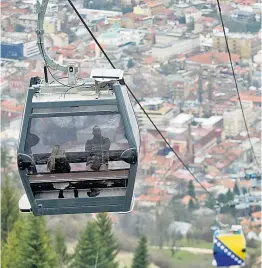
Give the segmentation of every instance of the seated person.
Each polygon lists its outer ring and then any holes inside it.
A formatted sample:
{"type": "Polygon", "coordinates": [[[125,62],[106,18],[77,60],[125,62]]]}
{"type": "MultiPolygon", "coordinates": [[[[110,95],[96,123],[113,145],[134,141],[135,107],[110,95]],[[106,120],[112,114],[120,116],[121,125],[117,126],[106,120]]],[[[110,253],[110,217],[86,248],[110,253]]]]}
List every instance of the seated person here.
{"type": "Polygon", "coordinates": [[[33,164],[31,172],[35,174],[37,173],[37,171],[33,157],[32,151],[32,147],[37,145],[39,143],[40,139],[37,135],[34,134],[29,131],[29,132],[26,137],[25,145],[24,150],[25,154],[29,155],[32,158],[33,164]]]}
{"type": "Polygon", "coordinates": [[[66,173],[70,172],[71,168],[69,162],[66,157],[64,150],[63,151],[60,147],[60,145],[55,145],[53,148],[51,155],[48,159],[47,164],[47,168],[50,172],[57,173],[66,173]]]}
{"type": "Polygon", "coordinates": [[[100,190],[98,189],[89,189],[91,190],[87,191],[87,195],[90,197],[95,197],[99,195],[100,194],[100,190]]]}
{"type": "Polygon", "coordinates": [[[30,132],[29,132],[26,137],[24,152],[25,150],[25,154],[32,155],[32,151],[31,147],[32,147],[38,144],[40,140],[40,138],[36,135],[30,132]]]}
{"type": "Polygon", "coordinates": [[[109,149],[111,144],[110,139],[102,136],[100,127],[98,126],[94,126],[93,131],[93,138],[89,140],[87,140],[85,146],[85,150],[89,153],[87,157],[87,170],[90,171],[108,170],[109,153],[109,149]]]}

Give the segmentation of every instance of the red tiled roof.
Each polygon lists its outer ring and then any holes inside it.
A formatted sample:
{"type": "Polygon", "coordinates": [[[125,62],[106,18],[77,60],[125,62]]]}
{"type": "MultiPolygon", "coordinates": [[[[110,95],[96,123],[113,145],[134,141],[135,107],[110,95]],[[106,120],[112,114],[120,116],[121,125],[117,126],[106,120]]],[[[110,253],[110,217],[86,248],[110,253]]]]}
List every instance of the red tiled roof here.
{"type": "Polygon", "coordinates": [[[148,177],[144,179],[145,182],[151,184],[157,183],[159,180],[158,178],[154,177],[148,177]]]}
{"type": "Polygon", "coordinates": [[[220,25],[216,26],[213,30],[214,30],[218,31],[223,32],[223,27],[220,25]]]}
{"type": "Polygon", "coordinates": [[[198,196],[197,195],[197,200],[200,201],[205,201],[207,198],[207,194],[203,194],[198,196]]]}
{"type": "MultiPolygon", "coordinates": [[[[213,185],[205,181],[200,183],[202,184],[202,186],[206,187],[204,188],[209,188],[213,187],[213,185]]],[[[196,182],[194,182],[195,189],[196,188],[201,188],[200,184],[196,182]]]]}
{"type": "MultiPolygon", "coordinates": [[[[213,62],[216,65],[225,63],[229,63],[229,58],[228,53],[224,52],[211,51],[209,52],[192,56],[187,59],[188,62],[195,62],[201,64],[210,64],[210,66],[213,62]]],[[[236,54],[231,54],[232,61],[235,62],[239,62],[240,60],[240,56],[236,54]]]]}
{"type": "Polygon", "coordinates": [[[150,1],[146,3],[148,7],[153,8],[164,4],[160,2],[158,2],[150,1]]]}
{"type": "Polygon", "coordinates": [[[194,200],[191,196],[187,195],[183,197],[180,202],[185,205],[187,206],[189,204],[190,200],[193,200],[194,202],[194,200]]]}
{"type": "Polygon", "coordinates": [[[8,99],[10,100],[5,100],[1,101],[1,111],[10,112],[22,113],[24,108],[23,105],[17,105],[16,101],[14,100],[8,99]]]}
{"type": "MultiPolygon", "coordinates": [[[[240,94],[240,97],[242,101],[250,101],[258,103],[261,103],[261,96],[257,96],[244,94],[240,94]]],[[[235,96],[230,99],[230,100],[234,102],[238,102],[239,101],[238,96],[235,96]]]]}
{"type": "Polygon", "coordinates": [[[153,57],[151,56],[147,56],[149,57],[144,58],[144,64],[149,64],[149,65],[153,63],[153,57]]]}
{"type": "Polygon", "coordinates": [[[184,170],[180,170],[182,169],[178,170],[173,173],[173,177],[179,179],[185,180],[188,181],[193,180],[192,176],[188,171],[184,170]]]}
{"type": "MultiPolygon", "coordinates": [[[[88,50],[95,50],[96,46],[97,46],[95,42],[92,42],[90,45],[89,43],[88,50]]],[[[104,47],[105,49],[106,45],[102,44],[100,44],[103,49],[104,47]]]]}
{"type": "Polygon", "coordinates": [[[198,20],[198,22],[207,23],[213,23],[217,20],[211,17],[205,17],[201,16],[198,20]]]}
{"type": "Polygon", "coordinates": [[[215,165],[216,168],[220,169],[220,170],[225,168],[229,166],[232,162],[232,160],[228,159],[224,159],[222,160],[215,165]]]}
{"type": "Polygon", "coordinates": [[[130,12],[125,14],[121,17],[124,18],[128,18],[137,19],[141,19],[147,17],[147,16],[139,14],[136,14],[132,12],[130,12]]]}
{"type": "Polygon", "coordinates": [[[185,11],[183,12],[188,13],[194,13],[198,12],[198,9],[197,9],[193,7],[190,7],[183,10],[185,11]]]}
{"type": "Polygon", "coordinates": [[[68,45],[63,47],[63,49],[70,50],[76,49],[75,48],[75,46],[71,44],[68,45]]]}
{"type": "Polygon", "coordinates": [[[5,13],[15,14],[13,13],[21,14],[25,14],[29,13],[28,9],[24,9],[14,8],[15,9],[11,8],[5,8],[5,9],[1,11],[5,13]]]}
{"type": "Polygon", "coordinates": [[[1,9],[9,7],[9,5],[8,1],[6,2],[0,2],[0,7],[1,9]]]}
{"type": "Polygon", "coordinates": [[[136,199],[139,201],[143,201],[152,202],[156,203],[161,201],[162,197],[160,196],[153,196],[143,195],[141,196],[140,196],[136,199]]]}
{"type": "Polygon", "coordinates": [[[255,212],[251,214],[253,218],[260,219],[262,218],[262,212],[260,211],[256,212],[255,212]]]}
{"type": "Polygon", "coordinates": [[[154,12],[154,15],[166,15],[166,16],[170,15],[174,13],[174,11],[168,9],[163,7],[163,8],[160,9],[154,12]]]}
{"type": "MultiPolygon", "coordinates": [[[[224,180],[220,180],[218,183],[226,188],[231,189],[233,189],[235,184],[235,180],[231,179],[223,179],[224,180]]],[[[240,181],[238,182],[240,186],[246,188],[250,188],[251,186],[251,182],[249,181],[240,181]]]]}
{"type": "Polygon", "coordinates": [[[31,79],[29,78],[37,76],[39,77],[43,77],[43,75],[44,75],[42,71],[40,72],[33,71],[28,73],[27,72],[27,76],[26,74],[27,78],[31,79]]]}
{"type": "Polygon", "coordinates": [[[159,188],[150,188],[148,191],[148,195],[161,195],[162,196],[167,194],[167,191],[164,191],[159,188]]]}
{"type": "Polygon", "coordinates": [[[58,52],[58,54],[63,54],[61,55],[72,57],[74,53],[72,50],[64,49],[60,49],[58,52]]]}
{"type": "Polygon", "coordinates": [[[246,5],[252,5],[256,3],[258,1],[254,0],[235,0],[233,1],[237,4],[246,5]]]}
{"type": "Polygon", "coordinates": [[[60,49],[60,47],[56,46],[55,46],[50,49],[53,51],[59,51],[60,49]]]}

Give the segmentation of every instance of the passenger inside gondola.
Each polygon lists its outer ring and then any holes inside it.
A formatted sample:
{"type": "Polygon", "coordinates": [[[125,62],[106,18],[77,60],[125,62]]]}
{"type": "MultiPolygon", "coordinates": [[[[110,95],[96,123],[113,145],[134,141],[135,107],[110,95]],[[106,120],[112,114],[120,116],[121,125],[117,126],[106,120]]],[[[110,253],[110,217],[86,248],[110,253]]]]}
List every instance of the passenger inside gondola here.
{"type": "Polygon", "coordinates": [[[36,135],[32,133],[29,130],[29,134],[28,132],[25,143],[25,150],[24,150],[26,154],[30,156],[32,160],[32,167],[31,171],[34,175],[35,174],[37,173],[37,169],[34,161],[32,151],[32,147],[38,144],[40,140],[40,138],[36,135]]]}
{"type": "Polygon", "coordinates": [[[40,140],[40,138],[36,135],[30,132],[27,135],[25,143],[25,150],[24,150],[26,154],[31,155],[32,155],[32,147],[38,144],[40,140]]]}
{"type": "Polygon", "coordinates": [[[108,169],[109,153],[110,146],[111,144],[110,139],[102,136],[101,130],[99,126],[94,126],[93,129],[93,138],[89,140],[86,141],[85,147],[85,151],[88,152],[87,161],[86,166],[87,164],[87,170],[90,171],[99,171],[106,170],[108,169]]]}
{"type": "Polygon", "coordinates": [[[92,189],[94,188],[90,189],[91,190],[87,191],[87,195],[90,197],[95,197],[99,195],[100,194],[100,190],[98,189],[92,189]]]}
{"type": "Polygon", "coordinates": [[[47,168],[50,172],[55,173],[66,173],[70,172],[71,168],[68,160],[66,156],[65,151],[60,148],[60,145],[55,145],[53,148],[51,155],[48,159],[47,164],[47,168]]]}

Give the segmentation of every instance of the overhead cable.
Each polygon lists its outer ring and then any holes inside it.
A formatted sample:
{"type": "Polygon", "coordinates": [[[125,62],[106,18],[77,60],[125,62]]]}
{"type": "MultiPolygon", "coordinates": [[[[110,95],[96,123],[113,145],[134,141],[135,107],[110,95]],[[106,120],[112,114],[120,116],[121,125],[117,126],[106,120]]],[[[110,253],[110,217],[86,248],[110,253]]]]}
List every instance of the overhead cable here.
{"type": "MultiPolygon", "coordinates": [[[[141,109],[147,117],[151,123],[170,149],[176,156],[181,163],[182,163],[184,167],[192,176],[203,189],[208,194],[214,199],[216,200],[216,199],[211,192],[210,193],[202,183],[193,173],[187,166],[170,144],[156,125],[140,103],[139,101],[127,84],[125,82],[126,87],[141,109]]],[[[114,65],[94,35],[74,5],[71,0],[67,0],[83,24],[94,40],[96,44],[97,44],[101,51],[108,61],[113,69],[116,69],[114,65]]]]}
{"type": "Polygon", "coordinates": [[[218,10],[219,10],[220,18],[222,26],[227,50],[229,57],[231,68],[235,84],[237,92],[239,102],[242,113],[245,126],[248,137],[250,144],[252,152],[254,156],[255,161],[258,167],[260,168],[260,166],[256,156],[252,142],[250,136],[249,130],[247,124],[245,115],[241,99],[237,81],[233,65],[231,53],[229,47],[228,41],[226,33],[223,19],[221,9],[220,2],[221,1],[217,0],[218,10]]]}

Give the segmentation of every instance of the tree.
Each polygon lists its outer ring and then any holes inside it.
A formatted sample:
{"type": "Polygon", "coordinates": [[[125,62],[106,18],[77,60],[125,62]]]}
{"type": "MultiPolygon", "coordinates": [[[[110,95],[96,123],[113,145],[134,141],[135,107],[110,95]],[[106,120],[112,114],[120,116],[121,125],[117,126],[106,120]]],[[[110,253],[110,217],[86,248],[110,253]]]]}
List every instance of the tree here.
{"type": "Polygon", "coordinates": [[[199,124],[197,122],[193,120],[191,124],[193,126],[197,126],[199,124]]]}
{"type": "Polygon", "coordinates": [[[234,193],[230,191],[232,190],[228,189],[228,192],[226,194],[226,202],[228,202],[234,200],[234,193]]]}
{"type": "Polygon", "coordinates": [[[207,208],[214,209],[214,207],[216,203],[215,199],[209,195],[208,194],[208,198],[206,202],[205,201],[205,205],[207,208]]]}
{"type": "Polygon", "coordinates": [[[108,268],[114,268],[118,267],[118,263],[114,261],[116,256],[117,256],[119,248],[117,241],[112,231],[112,222],[107,213],[99,213],[97,216],[96,222],[98,230],[99,241],[100,247],[101,261],[104,264],[99,266],[101,267],[108,268]]]}
{"type": "Polygon", "coordinates": [[[172,220],[180,221],[191,222],[192,214],[187,210],[185,210],[185,208],[180,202],[180,200],[178,200],[175,198],[174,198],[170,201],[168,209],[170,216],[171,214],[172,220]]]}
{"type": "Polygon", "coordinates": [[[219,194],[218,199],[217,197],[218,202],[224,204],[222,203],[226,203],[226,196],[223,194],[219,194]]]}
{"type": "Polygon", "coordinates": [[[188,205],[188,209],[190,210],[194,210],[195,209],[195,205],[193,200],[191,199],[193,198],[191,198],[188,205]]]}
{"type": "Polygon", "coordinates": [[[123,14],[125,14],[133,11],[133,8],[131,7],[122,7],[121,10],[123,14]]]}
{"type": "Polygon", "coordinates": [[[187,24],[187,30],[188,32],[192,32],[194,30],[195,24],[194,18],[190,19],[192,20],[187,24]]]}
{"type": "Polygon", "coordinates": [[[170,213],[166,210],[164,210],[161,214],[157,208],[155,218],[155,223],[153,235],[154,242],[156,242],[160,249],[162,248],[165,242],[166,241],[167,241],[169,237],[167,231],[172,219],[169,218],[170,213]]]}
{"type": "Polygon", "coordinates": [[[24,32],[25,28],[24,26],[20,25],[16,25],[15,27],[15,31],[18,32],[24,32]]]}
{"type": "Polygon", "coordinates": [[[82,235],[76,247],[75,254],[72,264],[70,266],[73,268],[91,267],[95,267],[96,263],[99,267],[103,267],[101,266],[101,262],[103,259],[100,251],[99,236],[97,226],[95,222],[89,222],[86,229],[82,235]]]}
{"type": "Polygon", "coordinates": [[[26,234],[24,238],[20,243],[22,243],[21,256],[21,267],[29,267],[27,268],[39,267],[58,268],[58,259],[56,254],[52,248],[50,242],[50,238],[46,229],[46,225],[45,221],[43,217],[36,217],[33,215],[29,215],[28,220],[26,234]]]}
{"type": "Polygon", "coordinates": [[[60,267],[61,267],[67,262],[68,258],[67,254],[67,250],[65,242],[65,235],[63,231],[62,226],[59,226],[59,227],[55,235],[55,250],[58,256],[60,267]]]}
{"type": "Polygon", "coordinates": [[[235,182],[233,190],[233,193],[236,195],[240,195],[240,191],[239,188],[237,184],[237,182],[235,182]]]}
{"type": "Polygon", "coordinates": [[[10,179],[6,174],[4,177],[4,181],[2,182],[1,195],[1,238],[2,242],[6,242],[7,237],[8,233],[12,230],[13,225],[18,218],[19,216],[18,203],[17,192],[14,186],[10,181],[10,179]]]}
{"type": "Polygon", "coordinates": [[[23,268],[26,267],[21,265],[22,260],[23,246],[24,240],[25,242],[27,227],[27,223],[24,217],[20,217],[15,223],[12,230],[8,233],[7,240],[3,247],[1,259],[1,267],[4,268],[23,268]]]}
{"type": "Polygon", "coordinates": [[[147,244],[147,240],[145,236],[141,236],[140,241],[139,239],[139,244],[135,252],[134,258],[133,261],[132,268],[146,268],[149,266],[148,253],[147,244]]]}
{"type": "Polygon", "coordinates": [[[170,232],[171,241],[172,245],[170,251],[171,249],[171,254],[173,258],[175,254],[175,250],[176,242],[177,240],[181,240],[183,237],[181,233],[180,234],[179,230],[176,230],[176,226],[173,226],[173,227],[170,232]]]}
{"type": "Polygon", "coordinates": [[[134,63],[131,58],[130,60],[129,58],[127,65],[128,68],[130,68],[134,67],[135,64],[134,63]]]}
{"type": "Polygon", "coordinates": [[[5,173],[5,169],[9,167],[12,159],[12,155],[11,157],[9,153],[5,148],[1,148],[1,167],[5,168],[4,169],[4,173],[5,173]]]}
{"type": "Polygon", "coordinates": [[[189,195],[193,198],[195,199],[195,188],[192,181],[189,181],[188,188],[188,195],[189,195]]]}
{"type": "Polygon", "coordinates": [[[247,192],[247,189],[246,188],[242,188],[243,195],[244,194],[248,193],[247,192]]]}

